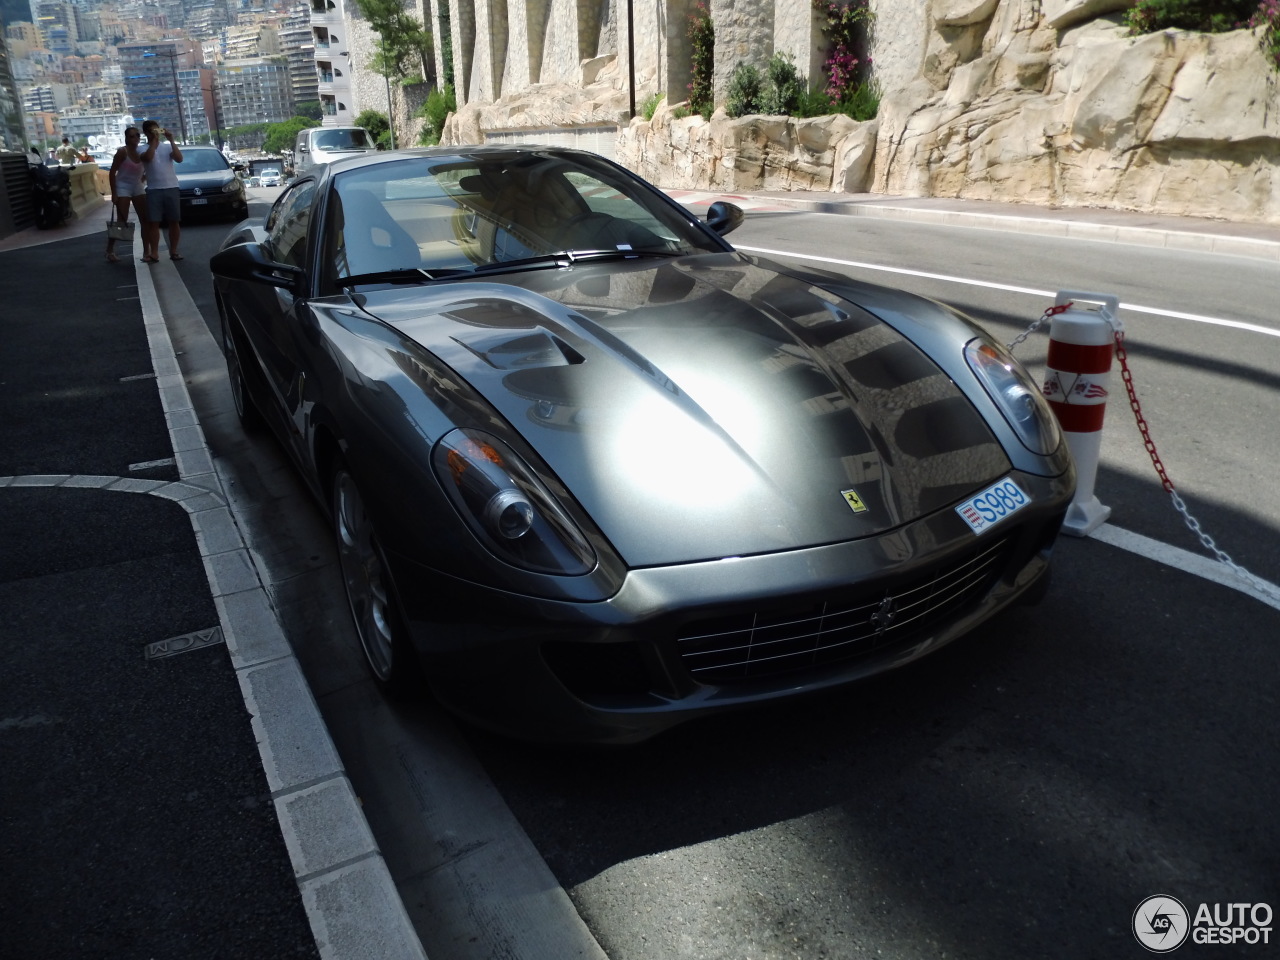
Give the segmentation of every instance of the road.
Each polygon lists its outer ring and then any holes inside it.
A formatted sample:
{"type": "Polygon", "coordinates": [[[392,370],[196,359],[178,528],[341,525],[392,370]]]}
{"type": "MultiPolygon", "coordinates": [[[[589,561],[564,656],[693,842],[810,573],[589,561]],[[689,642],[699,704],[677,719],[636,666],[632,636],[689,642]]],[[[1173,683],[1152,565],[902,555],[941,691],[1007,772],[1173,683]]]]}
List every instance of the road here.
{"type": "MultiPolygon", "coordinates": [[[[1280,902],[1280,843],[1273,810],[1280,808],[1275,691],[1280,611],[1178,568],[1183,554],[1201,546],[1170,506],[1124,402],[1109,409],[1098,488],[1116,526],[1165,544],[1136,553],[1093,539],[1060,541],[1053,591],[1040,607],[1013,610],[968,639],[913,667],[830,697],[687,726],[640,748],[609,752],[533,749],[456,725],[431,705],[390,706],[369,685],[350,631],[324,523],[270,442],[243,438],[226,408],[216,348],[202,326],[212,320],[205,259],[224,231],[189,226],[181,274],[188,290],[162,289],[167,312],[177,309],[180,345],[207,434],[284,621],[408,908],[431,958],[608,956],[614,960],[795,957],[1116,957],[1145,955],[1129,931],[1134,908],[1158,892],[1189,902],[1280,902]]],[[[1280,328],[1270,304],[1276,266],[1246,259],[781,211],[750,215],[735,244],[920,292],[967,310],[1007,342],[1038,317],[1061,287],[1119,295],[1132,374],[1160,456],[1191,510],[1223,549],[1269,582],[1280,580],[1275,550],[1280,494],[1269,475],[1280,441],[1274,410],[1280,357],[1280,328]]],[[[1018,349],[1033,370],[1043,362],[1046,340],[1038,334],[1018,349]]]]}

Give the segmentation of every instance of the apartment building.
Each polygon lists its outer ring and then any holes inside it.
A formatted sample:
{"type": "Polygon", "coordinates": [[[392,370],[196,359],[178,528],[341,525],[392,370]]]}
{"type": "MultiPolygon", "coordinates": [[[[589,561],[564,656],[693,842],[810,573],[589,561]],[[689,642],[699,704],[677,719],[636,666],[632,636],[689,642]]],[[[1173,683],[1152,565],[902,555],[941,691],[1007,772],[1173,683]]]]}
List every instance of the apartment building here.
{"type": "Polygon", "coordinates": [[[318,94],[322,109],[322,124],[326,126],[344,126],[353,124],[359,108],[355,100],[349,40],[349,26],[346,15],[347,0],[310,0],[310,22],[314,48],[315,69],[318,77],[318,94]]]}
{"type": "Polygon", "coordinates": [[[176,133],[180,133],[186,116],[186,108],[182,101],[178,72],[195,69],[202,61],[202,52],[199,46],[185,39],[170,39],[159,41],[122,44],[117,49],[129,111],[140,121],[147,118],[157,118],[176,133]]]}
{"type": "Polygon", "coordinates": [[[295,111],[287,60],[283,57],[259,57],[228,61],[217,66],[217,105],[222,129],[266,122],[281,122],[290,118],[295,111]]]}

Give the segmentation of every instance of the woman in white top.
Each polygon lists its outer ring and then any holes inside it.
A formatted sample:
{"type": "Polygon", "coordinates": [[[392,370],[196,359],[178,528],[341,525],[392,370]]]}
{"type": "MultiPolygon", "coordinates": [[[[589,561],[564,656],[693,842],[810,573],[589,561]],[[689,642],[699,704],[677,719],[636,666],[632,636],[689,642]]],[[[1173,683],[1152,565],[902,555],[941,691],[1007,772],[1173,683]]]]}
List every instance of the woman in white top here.
{"type": "MultiPolygon", "coordinates": [[[[128,223],[130,205],[136,209],[139,223],[145,224],[147,217],[144,171],[140,161],[130,158],[129,151],[131,147],[136,151],[141,135],[137,127],[128,127],[124,133],[125,145],[116,150],[109,172],[111,195],[117,220],[128,223]]],[[[119,258],[114,251],[116,240],[108,234],[106,253],[107,262],[118,262],[119,258]]]]}

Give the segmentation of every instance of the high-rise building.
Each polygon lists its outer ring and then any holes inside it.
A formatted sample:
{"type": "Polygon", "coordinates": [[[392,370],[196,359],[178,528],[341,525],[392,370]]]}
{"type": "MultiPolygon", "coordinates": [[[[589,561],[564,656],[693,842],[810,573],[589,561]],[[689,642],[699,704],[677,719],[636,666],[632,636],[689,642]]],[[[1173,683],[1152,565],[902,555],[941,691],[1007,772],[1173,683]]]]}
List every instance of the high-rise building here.
{"type": "Polygon", "coordinates": [[[275,30],[279,45],[279,51],[288,61],[294,99],[296,104],[319,101],[314,41],[311,27],[309,6],[304,4],[275,30]]]}
{"type": "Polygon", "coordinates": [[[0,149],[25,152],[26,148],[25,144],[29,137],[23,127],[24,111],[10,67],[9,56],[4,40],[0,37],[0,149]]]}
{"type": "Polygon", "coordinates": [[[160,41],[123,44],[117,48],[129,110],[139,121],[149,118],[158,119],[177,136],[185,124],[185,108],[180,99],[179,71],[194,70],[202,61],[202,54],[199,46],[185,39],[169,39],[160,41]]]}
{"type": "Polygon", "coordinates": [[[223,130],[252,124],[281,122],[293,116],[294,106],[287,61],[282,57],[261,57],[229,61],[217,66],[217,106],[223,130]]]}

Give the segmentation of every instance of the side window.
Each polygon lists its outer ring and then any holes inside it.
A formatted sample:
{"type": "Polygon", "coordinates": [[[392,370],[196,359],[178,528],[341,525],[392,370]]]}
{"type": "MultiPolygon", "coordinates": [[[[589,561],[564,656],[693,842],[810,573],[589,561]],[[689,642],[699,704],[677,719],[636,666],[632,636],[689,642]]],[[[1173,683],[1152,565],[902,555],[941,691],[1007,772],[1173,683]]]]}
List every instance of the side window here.
{"type": "Polygon", "coordinates": [[[306,254],[306,240],[315,188],[314,180],[308,180],[297,184],[289,189],[274,206],[266,225],[273,259],[281,263],[303,267],[306,254]]]}

